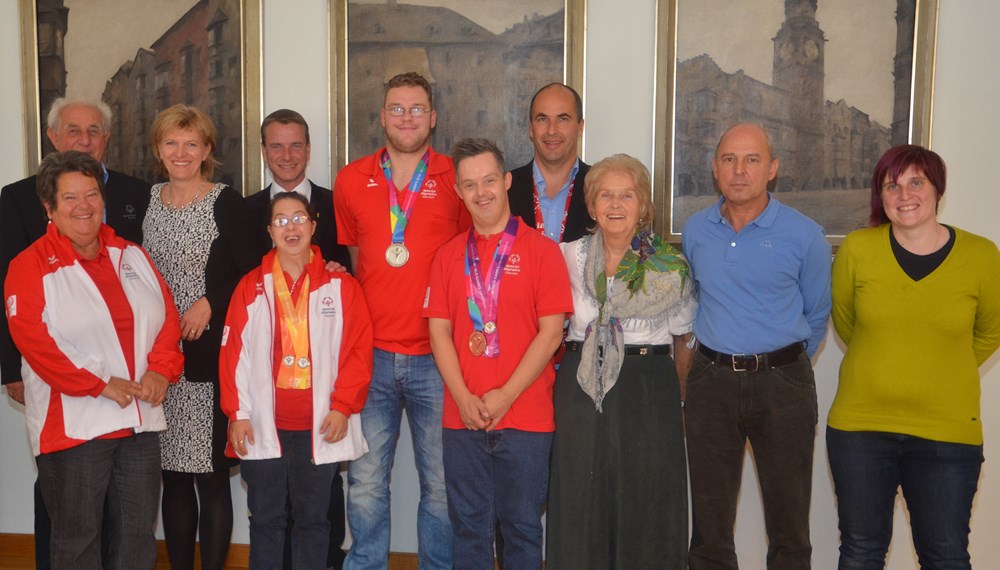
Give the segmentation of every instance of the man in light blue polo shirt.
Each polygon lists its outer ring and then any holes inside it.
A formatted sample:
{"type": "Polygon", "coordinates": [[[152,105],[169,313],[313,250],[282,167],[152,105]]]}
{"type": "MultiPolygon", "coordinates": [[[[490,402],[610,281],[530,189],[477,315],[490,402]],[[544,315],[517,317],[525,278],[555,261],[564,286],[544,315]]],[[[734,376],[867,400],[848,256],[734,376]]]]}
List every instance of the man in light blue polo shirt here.
{"type": "Polygon", "coordinates": [[[825,335],[831,304],[831,249],[820,225],[777,200],[766,190],[777,174],[778,162],[766,132],[759,125],[739,124],[730,128],[721,138],[711,168],[722,196],[716,204],[690,217],[683,231],[683,250],[692,267],[700,298],[694,329],[699,345],[687,382],[685,412],[692,496],[693,524],[689,563],[691,570],[738,568],[733,534],[746,440],[750,440],[760,483],[769,542],[767,559],[768,569],[810,569],[809,515],[817,401],[811,361],[825,335]]]}

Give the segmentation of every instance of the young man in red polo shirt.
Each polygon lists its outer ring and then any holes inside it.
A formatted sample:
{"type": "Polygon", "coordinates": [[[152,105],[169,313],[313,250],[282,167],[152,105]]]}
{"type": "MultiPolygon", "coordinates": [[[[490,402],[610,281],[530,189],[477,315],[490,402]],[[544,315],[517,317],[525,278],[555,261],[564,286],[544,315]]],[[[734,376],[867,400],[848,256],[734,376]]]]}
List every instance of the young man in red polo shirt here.
{"type": "Polygon", "coordinates": [[[404,406],[410,426],[421,491],[417,523],[419,567],[423,570],[451,570],[451,530],[448,516],[441,451],[441,428],[444,387],[431,353],[427,321],[420,316],[431,264],[437,250],[451,238],[469,228],[468,214],[453,190],[455,178],[450,157],[433,152],[429,141],[436,119],[430,84],[421,76],[413,72],[396,75],[387,82],[380,116],[387,145],[373,154],[350,163],[338,173],[334,188],[334,207],[339,242],[348,247],[354,269],[368,303],[373,324],[374,364],[368,399],[361,413],[362,429],[371,451],[349,464],[347,511],[353,542],[344,566],[345,570],[384,570],[388,563],[391,528],[389,482],[404,406]]]}
{"type": "Polygon", "coordinates": [[[424,315],[429,318],[432,350],[448,391],[444,404],[443,450],[449,509],[453,530],[453,563],[456,570],[493,567],[493,521],[498,520],[505,541],[504,564],[513,568],[540,568],[542,559],[542,528],[540,518],[547,490],[549,456],[554,426],[552,393],[555,374],[551,359],[561,340],[564,319],[573,309],[568,274],[558,245],[511,215],[507,198],[512,176],[503,169],[503,155],[493,142],[482,139],[464,139],[453,150],[458,192],[471,216],[474,228],[455,237],[439,250],[432,267],[424,315]]]}

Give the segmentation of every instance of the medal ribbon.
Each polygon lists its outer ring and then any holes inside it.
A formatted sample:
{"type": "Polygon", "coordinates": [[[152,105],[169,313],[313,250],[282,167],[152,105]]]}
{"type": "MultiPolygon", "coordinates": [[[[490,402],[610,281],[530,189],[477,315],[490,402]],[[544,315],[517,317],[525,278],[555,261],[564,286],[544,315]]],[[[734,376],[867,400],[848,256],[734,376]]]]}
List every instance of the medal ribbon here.
{"type": "MultiPolygon", "coordinates": [[[[302,289],[297,300],[293,305],[290,292],[278,256],[275,256],[272,273],[275,293],[279,301],[277,309],[279,322],[283,357],[279,369],[276,384],[277,388],[303,390],[311,388],[311,364],[308,357],[309,353],[308,320],[307,308],[309,296],[309,277],[307,273],[303,278],[302,289]]],[[[310,261],[314,254],[310,253],[310,261]]]]}
{"type": "MultiPolygon", "coordinates": [[[[544,236],[545,230],[545,225],[540,204],[539,192],[536,184],[533,183],[534,192],[533,195],[533,200],[535,212],[535,225],[537,230],[541,231],[544,236]]],[[[575,180],[570,180],[565,206],[558,237],[556,241],[561,243],[565,230],[566,222],[574,188],[575,180]]]]}
{"type": "Polygon", "coordinates": [[[392,235],[392,244],[402,244],[404,240],[404,232],[426,175],[429,159],[429,148],[419,162],[407,187],[407,191],[402,207],[400,206],[397,195],[397,189],[392,178],[390,157],[387,151],[383,151],[380,162],[389,189],[389,208],[390,228],[392,235]]]}
{"type": "Polygon", "coordinates": [[[465,281],[469,312],[475,330],[484,333],[488,344],[483,356],[490,357],[499,357],[499,336],[496,328],[491,332],[484,332],[484,322],[496,322],[501,277],[512,247],[518,226],[518,219],[511,215],[487,271],[487,281],[484,282],[481,260],[477,251],[474,229],[469,230],[465,260],[465,281]]]}

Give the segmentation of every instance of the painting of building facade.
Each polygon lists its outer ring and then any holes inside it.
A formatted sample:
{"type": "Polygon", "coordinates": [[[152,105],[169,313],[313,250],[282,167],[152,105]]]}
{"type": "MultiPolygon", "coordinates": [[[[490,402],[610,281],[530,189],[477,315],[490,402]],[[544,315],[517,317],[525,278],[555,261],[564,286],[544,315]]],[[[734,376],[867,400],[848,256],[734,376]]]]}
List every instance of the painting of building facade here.
{"type": "Polygon", "coordinates": [[[445,0],[415,0],[410,5],[390,0],[371,3],[352,0],[347,4],[347,149],[349,161],[371,153],[385,143],[379,116],[385,83],[395,74],[415,70],[432,83],[438,116],[432,144],[438,152],[447,153],[461,137],[480,136],[496,140],[504,150],[509,168],[524,164],[532,158],[532,147],[528,135],[528,107],[532,94],[544,84],[564,81],[565,0],[512,1],[498,0],[466,0],[458,3],[445,0]]]}
{"type": "Polygon", "coordinates": [[[40,0],[37,5],[39,101],[39,131],[43,155],[52,150],[44,133],[44,117],[56,96],[74,99],[103,100],[113,112],[112,131],[104,161],[111,167],[150,182],[158,180],[149,131],[157,113],[177,103],[195,105],[209,114],[219,132],[215,156],[222,164],[215,177],[239,190],[245,181],[244,100],[243,0],[144,0],[126,5],[105,0],[40,0]],[[130,28],[128,18],[139,20],[143,34],[119,34],[118,30],[130,28]],[[113,45],[101,44],[103,38],[116,38],[113,45]]]}
{"type": "Polygon", "coordinates": [[[697,26],[685,26],[685,14],[711,9],[700,2],[682,2],[679,6],[677,46],[671,233],[680,233],[688,216],[718,199],[710,167],[716,144],[724,129],[737,122],[758,122],[769,132],[781,167],[773,188],[780,199],[816,219],[831,236],[840,236],[866,224],[869,181],[876,160],[891,146],[909,142],[911,77],[915,24],[915,0],[872,0],[853,6],[829,0],[759,0],[731,6],[748,12],[765,11],[778,19],[745,17],[748,24],[761,23],[755,41],[768,52],[767,62],[742,60],[730,53],[714,54],[726,49],[697,32],[697,26]],[[831,69],[827,56],[844,43],[864,56],[849,58],[845,69],[831,69]],[[858,28],[858,16],[878,24],[877,42],[871,34],[858,28]],[[717,60],[726,60],[726,69],[717,60]]]}

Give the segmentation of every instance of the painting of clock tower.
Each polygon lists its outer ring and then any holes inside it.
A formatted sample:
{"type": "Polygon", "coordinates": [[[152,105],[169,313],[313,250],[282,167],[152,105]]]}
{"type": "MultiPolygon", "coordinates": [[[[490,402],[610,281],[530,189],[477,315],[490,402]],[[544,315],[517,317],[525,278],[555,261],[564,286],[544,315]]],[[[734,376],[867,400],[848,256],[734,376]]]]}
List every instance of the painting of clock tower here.
{"type": "Polygon", "coordinates": [[[773,77],[771,84],[789,94],[788,120],[795,127],[787,134],[795,140],[775,141],[780,147],[791,149],[797,157],[794,161],[785,161],[778,173],[782,180],[782,187],[788,190],[812,190],[821,188],[824,157],[824,102],[824,52],[825,36],[816,19],[817,0],[785,0],[785,20],[774,38],[773,77]]]}

